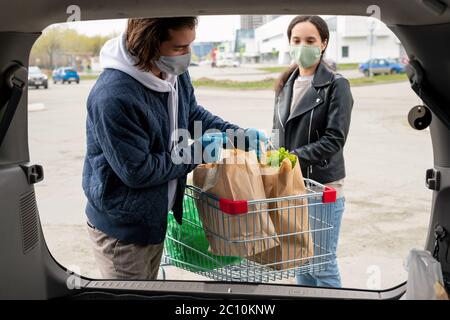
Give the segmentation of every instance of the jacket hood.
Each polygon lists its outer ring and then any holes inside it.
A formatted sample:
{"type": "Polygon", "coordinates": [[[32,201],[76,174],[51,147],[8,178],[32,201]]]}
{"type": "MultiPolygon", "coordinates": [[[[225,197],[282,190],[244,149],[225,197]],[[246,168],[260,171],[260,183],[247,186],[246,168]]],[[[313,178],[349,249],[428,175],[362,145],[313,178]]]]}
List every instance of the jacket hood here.
{"type": "Polygon", "coordinates": [[[126,33],[122,32],[118,37],[108,40],[102,48],[100,52],[100,63],[103,69],[110,68],[119,70],[126,73],[148,88],[160,92],[171,92],[170,84],[172,87],[175,85],[177,78],[175,75],[165,74],[166,79],[164,80],[157,77],[151,72],[146,72],[139,69],[135,66],[137,60],[128,51],[126,47],[126,33]]]}

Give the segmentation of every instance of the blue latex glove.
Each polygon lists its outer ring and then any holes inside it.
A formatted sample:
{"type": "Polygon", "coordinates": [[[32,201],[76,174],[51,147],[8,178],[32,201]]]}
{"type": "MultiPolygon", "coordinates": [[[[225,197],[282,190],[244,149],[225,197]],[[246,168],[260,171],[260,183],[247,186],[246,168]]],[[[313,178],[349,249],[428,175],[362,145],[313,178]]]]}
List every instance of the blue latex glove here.
{"type": "Polygon", "coordinates": [[[261,147],[261,141],[264,145],[264,148],[267,149],[267,146],[269,139],[265,134],[263,131],[258,130],[254,128],[247,128],[249,129],[245,129],[245,135],[248,139],[249,145],[249,150],[255,150],[259,161],[262,152],[261,147]]]}
{"type": "Polygon", "coordinates": [[[227,141],[227,137],[226,133],[222,132],[215,133],[205,133],[202,137],[198,138],[202,145],[204,150],[203,155],[203,161],[206,163],[211,163],[216,162],[220,159],[222,150],[224,145],[227,141]]]}

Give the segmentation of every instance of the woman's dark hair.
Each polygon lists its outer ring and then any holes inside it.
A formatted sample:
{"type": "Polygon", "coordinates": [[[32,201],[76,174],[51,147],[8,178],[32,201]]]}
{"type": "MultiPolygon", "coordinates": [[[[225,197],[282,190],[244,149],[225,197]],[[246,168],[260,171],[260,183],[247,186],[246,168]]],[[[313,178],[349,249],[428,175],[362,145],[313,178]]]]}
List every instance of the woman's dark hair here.
{"type": "Polygon", "coordinates": [[[137,58],[136,67],[143,71],[150,71],[152,62],[160,58],[160,54],[159,49],[162,42],[170,40],[170,35],[169,30],[179,30],[187,27],[190,28],[195,28],[198,23],[197,17],[175,17],[171,18],[143,18],[129,19],[128,21],[126,33],[126,45],[127,49],[131,55],[137,58]]]}
{"type": "MultiPolygon", "coordinates": [[[[298,24],[304,22],[309,22],[313,24],[317,29],[321,38],[321,42],[327,42],[327,46],[329,41],[330,35],[328,26],[326,22],[321,17],[314,15],[305,15],[301,16],[296,16],[290,23],[287,30],[288,41],[290,42],[291,37],[293,28],[298,24]]],[[[292,64],[287,70],[280,75],[276,82],[275,89],[277,95],[280,93],[284,85],[294,70],[298,67],[297,64],[292,64]]],[[[321,60],[327,48],[327,47],[322,51],[321,60]]]]}

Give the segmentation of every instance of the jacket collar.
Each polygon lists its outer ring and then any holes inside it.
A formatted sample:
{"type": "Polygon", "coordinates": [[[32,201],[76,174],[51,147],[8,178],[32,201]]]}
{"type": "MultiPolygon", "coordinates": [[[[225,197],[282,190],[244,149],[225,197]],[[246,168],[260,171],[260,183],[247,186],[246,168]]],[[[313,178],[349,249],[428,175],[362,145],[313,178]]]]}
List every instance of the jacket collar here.
{"type": "MultiPolygon", "coordinates": [[[[321,62],[318,66],[313,79],[312,84],[313,87],[317,88],[329,85],[332,81],[334,77],[334,73],[330,70],[328,68],[324,63],[325,62],[321,62]]],[[[292,87],[294,82],[297,78],[299,74],[299,70],[297,67],[292,74],[290,76],[286,82],[286,87],[292,87]]]]}
{"type": "Polygon", "coordinates": [[[280,121],[285,125],[288,121],[301,115],[313,109],[322,103],[323,103],[323,98],[319,95],[320,88],[330,85],[334,78],[335,74],[330,70],[326,66],[322,61],[317,69],[312,82],[312,88],[306,92],[304,98],[299,102],[299,106],[295,107],[293,113],[290,115],[290,107],[292,99],[292,94],[294,82],[297,78],[299,74],[299,70],[297,67],[288,79],[282,91],[281,100],[278,107],[280,121]]]}

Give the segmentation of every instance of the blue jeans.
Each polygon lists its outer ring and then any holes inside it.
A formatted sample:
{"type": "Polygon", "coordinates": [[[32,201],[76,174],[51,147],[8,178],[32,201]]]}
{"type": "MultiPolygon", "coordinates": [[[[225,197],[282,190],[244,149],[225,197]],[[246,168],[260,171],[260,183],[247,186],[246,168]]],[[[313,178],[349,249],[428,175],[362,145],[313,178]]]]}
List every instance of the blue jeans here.
{"type": "Polygon", "coordinates": [[[331,255],[332,262],[325,265],[325,269],[311,274],[307,273],[305,274],[297,275],[296,279],[298,285],[304,286],[321,287],[326,287],[341,288],[341,280],[338,265],[336,259],[336,253],[338,242],[341,223],[343,214],[345,207],[345,197],[337,199],[335,203],[331,205],[331,219],[330,224],[335,227],[331,230],[330,245],[331,255]]]}

